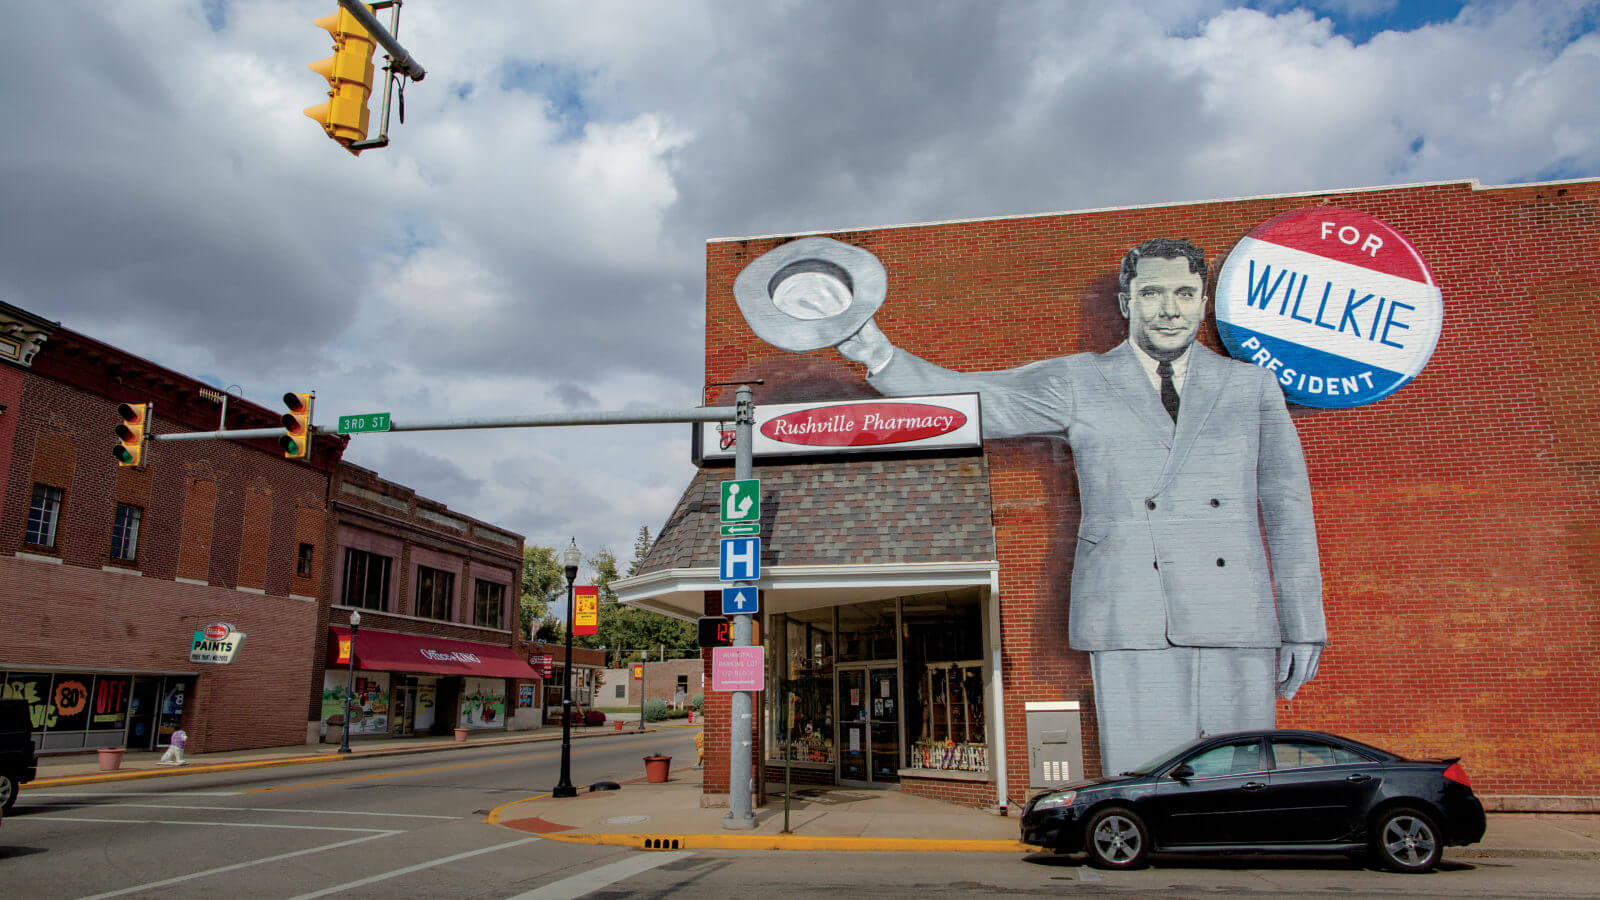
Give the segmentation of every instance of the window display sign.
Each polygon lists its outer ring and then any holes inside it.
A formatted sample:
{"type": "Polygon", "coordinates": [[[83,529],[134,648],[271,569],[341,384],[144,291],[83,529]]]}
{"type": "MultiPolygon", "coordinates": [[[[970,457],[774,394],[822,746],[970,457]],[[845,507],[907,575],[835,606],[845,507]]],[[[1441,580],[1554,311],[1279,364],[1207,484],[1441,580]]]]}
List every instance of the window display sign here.
{"type": "Polygon", "coordinates": [[[127,718],[131,693],[131,679],[124,677],[99,676],[96,682],[90,725],[90,729],[103,730],[123,728],[127,718]]]}
{"type": "Polygon", "coordinates": [[[1414,378],[1428,362],[1442,329],[1442,295],[1421,255],[1400,233],[1378,218],[1352,210],[1323,206],[1295,211],[1275,218],[1251,231],[1229,254],[1219,273],[1216,290],[1216,317],[1219,334],[1233,357],[1271,370],[1292,402],[1320,408],[1348,408],[1381,400],[1414,378]]]}
{"type": "Polygon", "coordinates": [[[503,679],[466,678],[461,696],[458,728],[504,728],[506,704],[503,679]]]}
{"type": "Polygon", "coordinates": [[[228,664],[233,661],[245,638],[245,634],[237,630],[232,624],[217,621],[193,632],[189,661],[199,663],[228,664]]]}

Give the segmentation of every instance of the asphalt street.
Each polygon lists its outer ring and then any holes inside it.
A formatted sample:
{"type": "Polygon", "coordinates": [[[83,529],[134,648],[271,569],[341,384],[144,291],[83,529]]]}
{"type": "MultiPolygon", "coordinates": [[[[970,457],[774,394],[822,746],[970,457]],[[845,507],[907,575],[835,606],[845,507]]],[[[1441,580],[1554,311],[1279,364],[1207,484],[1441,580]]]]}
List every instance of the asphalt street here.
{"type": "MultiPolygon", "coordinates": [[[[1452,860],[1431,876],[1402,876],[1376,871],[1341,857],[1169,859],[1141,872],[1101,872],[1069,857],[983,853],[830,853],[707,851],[655,852],[560,843],[484,822],[493,809],[548,792],[558,777],[559,745],[546,743],[499,746],[52,789],[25,789],[15,811],[0,827],[0,898],[197,897],[201,898],[425,897],[530,900],[582,897],[659,896],[809,898],[861,894],[928,898],[997,895],[1456,897],[1594,897],[1593,860],[1503,859],[1452,860]]],[[[637,779],[646,753],[666,752],[683,762],[693,759],[693,729],[667,729],[657,733],[604,735],[573,742],[573,779],[580,789],[597,780],[637,779]]],[[[553,811],[519,803],[501,814],[507,820],[553,811]]]]}

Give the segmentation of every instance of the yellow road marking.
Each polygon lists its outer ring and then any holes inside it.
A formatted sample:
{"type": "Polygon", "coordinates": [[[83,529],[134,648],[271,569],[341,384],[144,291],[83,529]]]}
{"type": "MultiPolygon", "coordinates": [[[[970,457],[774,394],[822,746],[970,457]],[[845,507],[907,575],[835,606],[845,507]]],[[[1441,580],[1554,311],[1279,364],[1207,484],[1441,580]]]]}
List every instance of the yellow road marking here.
{"type": "Polygon", "coordinates": [[[655,842],[656,846],[693,849],[789,850],[820,851],[911,852],[1032,852],[1038,849],[1012,840],[888,838],[869,838],[844,836],[677,834],[555,832],[541,835],[544,839],[576,844],[645,847],[647,841],[655,842]]]}

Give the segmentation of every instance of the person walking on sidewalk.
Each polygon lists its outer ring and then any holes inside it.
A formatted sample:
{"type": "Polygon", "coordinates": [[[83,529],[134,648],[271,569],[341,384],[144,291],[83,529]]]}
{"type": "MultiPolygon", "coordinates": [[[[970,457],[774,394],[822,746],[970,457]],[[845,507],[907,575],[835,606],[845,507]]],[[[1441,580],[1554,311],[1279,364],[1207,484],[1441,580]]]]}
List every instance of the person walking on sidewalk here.
{"type": "Polygon", "coordinates": [[[160,765],[175,765],[179,766],[187,764],[183,757],[187,741],[186,732],[180,728],[171,735],[169,747],[160,760],[160,765]]]}

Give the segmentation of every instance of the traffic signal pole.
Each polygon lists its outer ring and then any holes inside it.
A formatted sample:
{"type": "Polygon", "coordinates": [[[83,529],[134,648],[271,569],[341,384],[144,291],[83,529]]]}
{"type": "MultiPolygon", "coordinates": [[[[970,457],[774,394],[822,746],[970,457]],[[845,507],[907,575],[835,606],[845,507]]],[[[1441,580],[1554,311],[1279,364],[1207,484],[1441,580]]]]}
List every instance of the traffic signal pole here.
{"type": "MultiPolygon", "coordinates": [[[[729,747],[730,751],[729,809],[722,826],[731,830],[750,830],[756,826],[752,808],[753,735],[752,696],[749,691],[734,691],[731,698],[729,747]]],[[[737,388],[735,413],[736,433],[735,480],[743,480],[752,478],[753,460],[753,423],[754,419],[753,388],[744,383],[737,388]]],[[[753,620],[751,614],[735,614],[733,618],[733,647],[752,647],[753,620]]],[[[752,586],[752,582],[734,582],[734,587],[752,586]]]]}
{"type": "MultiPolygon", "coordinates": [[[[677,409],[611,411],[590,413],[571,413],[506,417],[429,420],[410,422],[392,420],[388,432],[458,430],[597,425],[655,424],[709,422],[725,422],[738,416],[737,407],[720,406],[677,409]]],[[[285,433],[282,427],[157,434],[148,436],[153,441],[278,438],[285,433]]],[[[322,429],[312,428],[313,433],[329,433],[322,429]]]]}
{"type": "MultiPolygon", "coordinates": [[[[409,53],[385,27],[378,22],[366,5],[356,0],[338,0],[340,6],[349,12],[372,37],[381,46],[388,52],[393,69],[414,81],[421,82],[424,78],[427,72],[409,53]]],[[[393,6],[397,8],[402,4],[395,2],[393,6]]]]}

